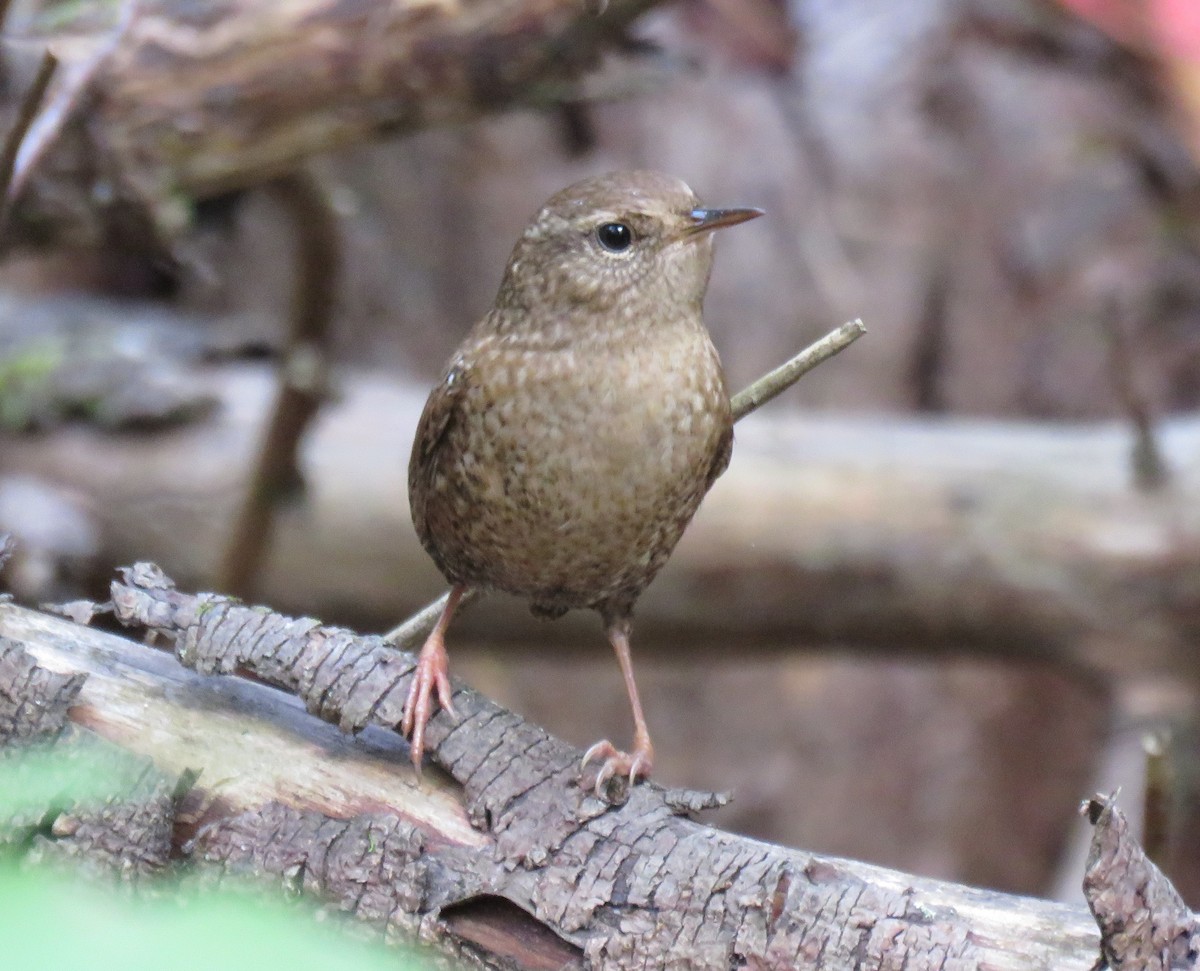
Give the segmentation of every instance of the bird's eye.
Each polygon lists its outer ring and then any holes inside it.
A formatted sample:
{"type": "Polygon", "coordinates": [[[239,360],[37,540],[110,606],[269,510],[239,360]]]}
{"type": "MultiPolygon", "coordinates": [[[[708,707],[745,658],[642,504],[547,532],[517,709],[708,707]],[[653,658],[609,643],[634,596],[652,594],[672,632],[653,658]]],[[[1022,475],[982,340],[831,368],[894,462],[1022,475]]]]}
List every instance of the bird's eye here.
{"type": "Polygon", "coordinates": [[[629,226],[619,222],[611,222],[600,225],[596,231],[596,237],[602,247],[612,252],[620,252],[626,250],[633,242],[633,233],[629,226]]]}

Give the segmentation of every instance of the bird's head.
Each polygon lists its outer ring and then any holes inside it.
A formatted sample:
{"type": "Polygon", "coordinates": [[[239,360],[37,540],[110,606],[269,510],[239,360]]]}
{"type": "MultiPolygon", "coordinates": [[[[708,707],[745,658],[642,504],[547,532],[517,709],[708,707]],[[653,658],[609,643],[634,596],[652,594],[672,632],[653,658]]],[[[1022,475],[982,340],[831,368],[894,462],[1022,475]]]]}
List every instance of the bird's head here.
{"type": "Polygon", "coordinates": [[[534,317],[526,326],[537,326],[537,318],[553,319],[583,311],[640,318],[674,308],[699,311],[712,266],[713,230],[761,216],[761,209],[703,209],[692,190],[681,180],[652,171],[626,171],[587,179],[564,189],[549,199],[516,243],[496,303],[534,317]]]}

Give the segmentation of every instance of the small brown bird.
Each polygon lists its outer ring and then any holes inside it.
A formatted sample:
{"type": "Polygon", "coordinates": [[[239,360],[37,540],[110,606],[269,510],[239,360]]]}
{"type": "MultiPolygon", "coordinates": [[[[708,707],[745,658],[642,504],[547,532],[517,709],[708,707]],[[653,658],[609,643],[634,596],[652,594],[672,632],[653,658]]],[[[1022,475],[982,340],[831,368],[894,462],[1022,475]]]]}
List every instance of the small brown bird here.
{"type": "Polygon", "coordinates": [[[452,714],[444,634],[461,596],[472,586],[525,597],[535,615],[554,619],[574,607],[598,610],[620,663],[635,722],[634,747],[627,754],[605,739],[589,748],[583,764],[602,758],[596,791],[618,772],[633,782],[651,772],[653,750],[634,679],[629,644],[632,606],[669,556],[709,488],[729,463],[733,433],[729,398],[719,358],[702,320],[702,305],[713,259],[712,231],[762,215],[758,208],[704,209],[684,182],[653,172],[632,170],[583,180],[552,197],[528,226],[514,248],[493,308],[465,338],[423,409],[409,465],[410,504],[416,533],[453,588],[445,610],[422,648],[401,725],[419,767],[433,696],[452,714]]]}

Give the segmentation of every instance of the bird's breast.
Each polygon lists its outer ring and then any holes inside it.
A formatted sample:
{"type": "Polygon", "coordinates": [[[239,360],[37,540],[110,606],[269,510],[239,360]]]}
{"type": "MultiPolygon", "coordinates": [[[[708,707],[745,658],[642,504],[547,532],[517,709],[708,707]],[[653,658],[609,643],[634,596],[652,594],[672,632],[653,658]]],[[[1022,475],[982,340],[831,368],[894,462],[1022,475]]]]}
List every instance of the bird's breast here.
{"type": "Polygon", "coordinates": [[[557,471],[586,491],[611,491],[614,475],[631,479],[669,479],[685,473],[708,455],[713,442],[728,421],[727,395],[718,357],[705,333],[684,333],[543,352],[497,347],[493,363],[480,368],[476,405],[468,409],[479,418],[478,437],[493,444],[496,464],[516,473],[536,470],[536,479],[545,480],[557,471]]]}
{"type": "Polygon", "coordinates": [[[580,607],[644,586],[669,554],[706,491],[716,455],[725,446],[731,421],[728,398],[717,354],[699,324],[644,336],[638,341],[579,342],[553,349],[534,349],[499,340],[480,345],[469,362],[469,378],[458,420],[441,447],[430,491],[431,540],[444,561],[461,566],[457,579],[483,583],[549,603],[580,607]]]}

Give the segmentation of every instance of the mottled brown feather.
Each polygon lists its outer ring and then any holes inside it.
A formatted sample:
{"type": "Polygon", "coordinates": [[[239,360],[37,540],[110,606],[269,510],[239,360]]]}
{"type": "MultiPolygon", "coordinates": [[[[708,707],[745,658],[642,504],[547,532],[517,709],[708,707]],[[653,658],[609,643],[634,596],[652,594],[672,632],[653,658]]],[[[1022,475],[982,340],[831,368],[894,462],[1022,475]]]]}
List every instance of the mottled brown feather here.
{"type": "Polygon", "coordinates": [[[728,465],[732,447],[732,420],[721,364],[702,321],[701,306],[712,258],[711,233],[691,233],[698,201],[685,184],[655,173],[620,173],[575,185],[550,200],[517,242],[493,310],[466,337],[422,414],[410,462],[409,485],[414,524],[424,546],[451,583],[502,590],[525,598],[536,614],[553,617],[575,607],[593,607],[609,619],[628,615],[641,592],[663,566],[708,489],[728,465]],[[596,228],[608,219],[632,226],[637,242],[629,255],[607,253],[596,242],[596,228]]]}
{"type": "MultiPolygon", "coordinates": [[[[458,414],[466,384],[466,370],[456,357],[426,401],[418,424],[408,470],[408,484],[412,519],[419,538],[425,548],[433,554],[436,548],[429,533],[426,501],[432,485],[430,481],[438,449],[458,414]]],[[[435,553],[434,558],[443,574],[448,572],[435,553]]]]}

